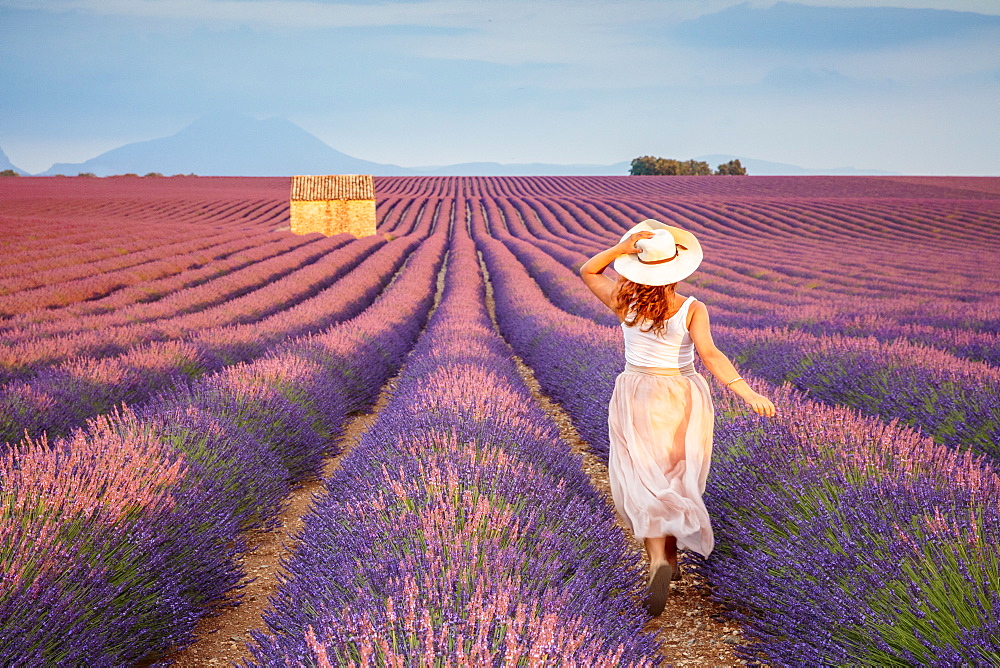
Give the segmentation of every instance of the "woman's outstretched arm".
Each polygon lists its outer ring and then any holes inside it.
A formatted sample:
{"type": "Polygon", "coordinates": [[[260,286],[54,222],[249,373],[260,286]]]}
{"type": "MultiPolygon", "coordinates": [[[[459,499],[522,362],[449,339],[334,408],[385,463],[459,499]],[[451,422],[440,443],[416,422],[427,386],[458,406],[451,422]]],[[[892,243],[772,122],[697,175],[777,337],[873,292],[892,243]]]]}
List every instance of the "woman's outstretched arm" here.
{"type": "Polygon", "coordinates": [[[580,275],[587,287],[609,308],[613,311],[615,310],[615,298],[614,291],[616,283],[602,273],[616,258],[623,254],[636,254],[642,251],[635,247],[635,242],[641,239],[651,238],[654,234],[649,231],[641,231],[631,235],[627,238],[614,246],[595,255],[582,265],[580,269],[580,275]]]}
{"type": "Polygon", "coordinates": [[[771,400],[753,390],[745,380],[741,379],[731,382],[740,377],[735,367],[725,354],[716,347],[712,338],[707,307],[696,300],[692,305],[691,320],[688,328],[693,342],[704,365],[716,378],[743,399],[750,408],[759,415],[775,416],[775,408],[771,400]]]}

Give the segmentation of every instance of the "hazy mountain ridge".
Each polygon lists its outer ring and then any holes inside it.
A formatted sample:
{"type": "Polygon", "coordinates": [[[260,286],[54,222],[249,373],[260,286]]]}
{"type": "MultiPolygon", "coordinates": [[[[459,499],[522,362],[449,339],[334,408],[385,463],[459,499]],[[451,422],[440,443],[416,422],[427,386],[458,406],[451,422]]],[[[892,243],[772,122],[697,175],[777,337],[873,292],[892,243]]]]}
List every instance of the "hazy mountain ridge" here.
{"type": "Polygon", "coordinates": [[[693,159],[706,162],[714,169],[720,164],[739,158],[742,165],[750,175],[884,175],[899,175],[899,172],[871,169],[860,169],[850,166],[817,169],[800,167],[796,165],[723,154],[701,155],[693,159]]]}
{"type": "MultiPolygon", "coordinates": [[[[607,165],[587,164],[516,163],[477,162],[440,166],[405,167],[363,160],[338,151],[297,125],[281,118],[258,120],[239,114],[213,114],[203,117],[172,136],[120,146],[81,163],[57,163],[39,175],[76,175],[80,173],[91,173],[101,176],[129,173],[194,174],[205,176],[288,176],[298,174],[362,173],[383,176],[406,175],[457,176],[628,175],[630,160],[607,165]]],[[[889,175],[893,172],[842,167],[830,169],[815,169],[731,155],[713,154],[693,158],[707,162],[714,169],[720,164],[738,157],[751,175],[806,175],[810,174],[889,175]]],[[[682,159],[686,156],[669,156],[682,159]]]]}
{"type": "Polygon", "coordinates": [[[609,165],[585,164],[516,163],[473,162],[442,166],[413,167],[415,173],[432,176],[475,176],[488,175],[492,176],[555,175],[627,175],[630,167],[630,162],[620,162],[609,165]]]}
{"type": "Polygon", "coordinates": [[[164,174],[187,173],[210,176],[280,176],[315,173],[369,173],[383,175],[410,174],[409,170],[393,165],[385,165],[352,157],[334,149],[300,127],[284,119],[272,118],[259,121],[241,114],[213,114],[204,117],[172,136],[124,145],[82,163],[57,163],[41,175],[74,174],[89,171],[99,176],[126,173],[160,172],[164,174]]]}
{"type": "Polygon", "coordinates": [[[23,175],[27,175],[28,173],[12,164],[8,157],[0,147],[0,171],[12,169],[19,174],[23,175]]]}

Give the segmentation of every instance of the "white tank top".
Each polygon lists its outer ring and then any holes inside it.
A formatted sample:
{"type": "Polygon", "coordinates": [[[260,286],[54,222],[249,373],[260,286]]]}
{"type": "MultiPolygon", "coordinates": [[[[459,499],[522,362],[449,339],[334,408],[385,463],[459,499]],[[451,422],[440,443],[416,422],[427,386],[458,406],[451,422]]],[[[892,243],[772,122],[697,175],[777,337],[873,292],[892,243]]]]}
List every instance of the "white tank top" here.
{"type": "Polygon", "coordinates": [[[694,360],[694,345],[687,328],[687,314],[691,305],[695,300],[694,296],[689,296],[674,315],[667,319],[664,330],[661,334],[641,330],[649,325],[647,321],[641,321],[630,327],[621,322],[624,337],[626,362],[638,366],[666,368],[679,368],[692,364],[694,360]]]}

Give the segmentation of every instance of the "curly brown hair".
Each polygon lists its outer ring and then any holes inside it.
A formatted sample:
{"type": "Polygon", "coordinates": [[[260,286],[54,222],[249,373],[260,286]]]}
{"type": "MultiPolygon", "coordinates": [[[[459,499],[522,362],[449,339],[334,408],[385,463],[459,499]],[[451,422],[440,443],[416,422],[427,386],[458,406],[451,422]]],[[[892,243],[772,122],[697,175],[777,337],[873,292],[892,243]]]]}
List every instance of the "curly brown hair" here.
{"type": "Polygon", "coordinates": [[[653,286],[636,283],[621,276],[618,281],[615,310],[623,320],[625,325],[631,327],[641,322],[649,322],[649,327],[641,327],[642,331],[650,331],[660,335],[666,327],[666,320],[679,311],[680,305],[673,309],[676,283],[660,286],[653,286]]]}

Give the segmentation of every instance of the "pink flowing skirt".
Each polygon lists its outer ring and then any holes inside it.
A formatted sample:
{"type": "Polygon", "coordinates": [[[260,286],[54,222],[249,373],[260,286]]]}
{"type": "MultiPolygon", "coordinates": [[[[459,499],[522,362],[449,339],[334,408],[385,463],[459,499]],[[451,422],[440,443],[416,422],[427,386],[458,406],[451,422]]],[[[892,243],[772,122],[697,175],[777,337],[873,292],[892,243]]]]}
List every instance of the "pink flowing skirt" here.
{"type": "Polygon", "coordinates": [[[707,557],[714,547],[714,537],[708,513],[702,498],[711,462],[714,420],[714,410],[707,381],[691,367],[686,368],[683,375],[657,375],[657,369],[629,366],[617,377],[609,408],[609,433],[610,437],[609,478],[616,510],[640,542],[644,537],[675,536],[679,548],[693,550],[707,557]]]}

